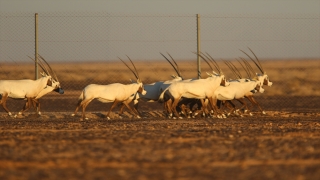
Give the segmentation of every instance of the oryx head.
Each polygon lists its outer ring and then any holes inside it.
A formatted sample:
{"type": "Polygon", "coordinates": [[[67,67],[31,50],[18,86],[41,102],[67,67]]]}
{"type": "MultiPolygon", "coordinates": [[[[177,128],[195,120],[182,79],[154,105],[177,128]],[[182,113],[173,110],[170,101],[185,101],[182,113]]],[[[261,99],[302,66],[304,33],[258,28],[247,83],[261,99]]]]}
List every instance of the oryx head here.
{"type": "Polygon", "coordinates": [[[255,60],[245,52],[243,50],[239,50],[241,51],[247,56],[248,56],[251,61],[254,62],[254,63],[258,69],[259,69],[262,74],[260,74],[256,73],[257,76],[259,80],[262,84],[263,85],[272,86],[273,83],[271,82],[270,81],[268,76],[265,71],[264,71],[262,66],[259,60],[253,51],[249,48],[248,48],[255,57],[256,60],[255,60]]]}
{"type": "Polygon", "coordinates": [[[64,94],[64,90],[61,87],[60,83],[56,74],[52,69],[48,62],[42,57],[43,56],[38,55],[38,62],[37,62],[39,66],[40,66],[43,71],[43,73],[41,73],[42,76],[48,78],[47,85],[53,89],[53,91],[58,92],[60,94],[64,94]]]}
{"type": "Polygon", "coordinates": [[[147,93],[144,88],[143,84],[139,76],[138,71],[137,71],[135,66],[130,58],[127,56],[133,66],[135,71],[132,70],[123,60],[118,57],[128,68],[135,76],[137,79],[137,84],[139,85],[138,88],[137,92],[142,93],[140,94],[145,95],[147,93]]]}
{"type": "Polygon", "coordinates": [[[258,81],[257,82],[256,86],[254,90],[257,92],[262,93],[264,92],[264,90],[262,86],[262,83],[258,81]]]}

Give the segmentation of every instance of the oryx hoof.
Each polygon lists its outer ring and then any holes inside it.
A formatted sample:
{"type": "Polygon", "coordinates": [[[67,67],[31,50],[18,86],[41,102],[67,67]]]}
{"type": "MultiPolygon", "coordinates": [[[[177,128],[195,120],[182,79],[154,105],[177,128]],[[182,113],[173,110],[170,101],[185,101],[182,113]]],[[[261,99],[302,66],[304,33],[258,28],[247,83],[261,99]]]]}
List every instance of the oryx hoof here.
{"type": "Polygon", "coordinates": [[[84,117],[86,118],[81,118],[80,121],[90,120],[88,119],[90,118],[84,117]]]}
{"type": "Polygon", "coordinates": [[[110,117],[107,117],[107,120],[110,120],[110,117]]]}
{"type": "MultiPolygon", "coordinates": [[[[124,119],[123,118],[120,114],[119,117],[120,119],[124,119]]],[[[110,119],[109,117],[108,121],[110,119]]]]}
{"type": "Polygon", "coordinates": [[[137,118],[140,119],[142,118],[138,115],[137,118]]]}
{"type": "Polygon", "coordinates": [[[222,114],[223,119],[224,118],[226,118],[228,117],[224,114],[222,114]]]}
{"type": "Polygon", "coordinates": [[[250,112],[249,115],[252,116],[254,115],[250,112]]]}
{"type": "Polygon", "coordinates": [[[266,112],[264,111],[261,112],[263,113],[261,114],[266,115],[266,112]]]}
{"type": "Polygon", "coordinates": [[[178,117],[178,119],[183,119],[183,117],[178,117]]]}
{"type": "Polygon", "coordinates": [[[71,114],[72,117],[76,116],[74,115],[76,114],[71,114]]]}

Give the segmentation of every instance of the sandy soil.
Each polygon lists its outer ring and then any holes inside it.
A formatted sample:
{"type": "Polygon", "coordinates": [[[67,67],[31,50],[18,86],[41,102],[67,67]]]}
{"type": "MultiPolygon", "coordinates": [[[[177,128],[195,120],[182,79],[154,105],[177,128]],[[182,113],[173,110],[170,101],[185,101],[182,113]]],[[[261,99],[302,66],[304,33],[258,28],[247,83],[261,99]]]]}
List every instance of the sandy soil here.
{"type": "Polygon", "coordinates": [[[41,117],[34,116],[31,110],[23,116],[12,118],[8,117],[4,112],[0,112],[0,179],[307,179],[320,179],[320,128],[319,97],[310,97],[309,103],[305,101],[305,96],[303,101],[298,98],[288,98],[288,103],[295,103],[294,106],[280,105],[273,107],[277,103],[276,99],[269,98],[263,103],[268,115],[261,115],[257,112],[251,117],[230,117],[226,119],[206,118],[185,119],[181,120],[166,119],[159,104],[150,103],[141,105],[144,118],[140,119],[131,118],[129,113],[122,119],[117,118],[117,108],[112,120],[107,120],[104,115],[107,105],[95,102],[89,105],[88,110],[89,121],[80,121],[80,115],[71,118],[71,108],[63,110],[63,106],[68,107],[76,102],[66,99],[58,106],[50,106],[51,102],[45,101],[42,106],[44,112],[41,117]],[[309,104],[306,111],[298,105],[305,106],[309,104]]]}

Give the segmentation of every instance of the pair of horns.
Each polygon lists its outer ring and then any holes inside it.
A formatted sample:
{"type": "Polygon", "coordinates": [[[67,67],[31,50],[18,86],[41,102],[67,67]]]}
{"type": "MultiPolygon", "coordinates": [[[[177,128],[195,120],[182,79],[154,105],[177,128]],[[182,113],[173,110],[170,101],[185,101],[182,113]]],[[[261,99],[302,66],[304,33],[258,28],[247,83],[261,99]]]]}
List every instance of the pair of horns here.
{"type": "Polygon", "coordinates": [[[177,63],[176,62],[168,52],[167,53],[170,57],[173,62],[174,62],[175,66],[173,64],[165,55],[160,52],[160,53],[170,64],[174,69],[180,78],[181,76],[182,78],[181,72],[179,68],[177,63]]]}
{"type": "Polygon", "coordinates": [[[118,57],[128,68],[134,75],[138,80],[140,80],[138,72],[134,64],[130,58],[130,57],[126,55],[130,61],[133,66],[135,71],[132,70],[122,59],[118,57]]]}
{"type": "Polygon", "coordinates": [[[259,60],[253,51],[248,47],[248,48],[254,56],[256,60],[255,60],[249,55],[247,53],[240,49],[240,51],[242,51],[245,55],[249,57],[250,60],[254,62],[254,64],[258,67],[262,74],[265,74],[265,71],[263,69],[261,64],[259,60]]]}
{"type": "Polygon", "coordinates": [[[55,78],[55,81],[59,82],[58,78],[56,74],[51,67],[47,61],[39,54],[37,54],[38,60],[39,61],[37,61],[29,56],[27,56],[35,62],[37,62],[37,63],[44,72],[46,75],[51,76],[54,80],[55,78]],[[50,73],[51,71],[51,75],[50,73]]]}
{"type": "Polygon", "coordinates": [[[213,71],[214,71],[212,67],[208,61],[210,61],[213,66],[215,67],[218,72],[218,74],[222,75],[223,74],[221,69],[218,64],[212,57],[211,55],[206,52],[206,54],[201,52],[199,54],[194,52],[196,54],[200,56],[208,65],[211,69],[213,71]]]}

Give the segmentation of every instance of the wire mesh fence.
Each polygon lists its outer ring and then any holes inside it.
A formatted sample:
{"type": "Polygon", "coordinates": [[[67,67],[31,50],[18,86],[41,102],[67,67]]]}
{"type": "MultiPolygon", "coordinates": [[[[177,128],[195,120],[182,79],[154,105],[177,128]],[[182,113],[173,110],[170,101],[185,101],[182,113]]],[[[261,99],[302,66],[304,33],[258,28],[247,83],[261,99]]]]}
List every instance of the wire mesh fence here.
{"type": "MultiPolygon", "coordinates": [[[[39,13],[38,18],[38,27],[39,53],[53,66],[65,91],[65,95],[59,95],[52,92],[42,98],[41,102],[51,101],[53,103],[43,106],[44,111],[52,109],[59,111],[73,111],[80,92],[85,86],[92,83],[107,84],[118,82],[123,83],[129,83],[129,79],[135,79],[132,74],[117,58],[127,60],[126,54],[134,61],[142,79],[145,84],[171,79],[170,75],[175,73],[173,69],[159,53],[170,53],[180,66],[184,78],[197,78],[197,65],[195,52],[197,48],[197,32],[200,32],[200,45],[201,51],[209,53],[218,63],[228,78],[234,78],[230,70],[225,65],[222,60],[233,61],[245,77],[245,72],[237,62],[236,58],[243,57],[248,59],[239,49],[250,52],[247,47],[251,48],[261,61],[264,68],[273,83],[273,87],[267,87],[265,94],[257,94],[258,99],[271,110],[317,111],[318,107],[314,102],[319,101],[320,50],[320,14],[206,14],[200,15],[200,27],[197,27],[197,19],[195,14],[119,14],[103,12],[56,12],[54,13],[39,13]]],[[[30,60],[28,56],[34,57],[35,23],[35,17],[33,13],[0,13],[0,49],[0,79],[34,79],[34,62],[30,60]]],[[[22,101],[10,101],[12,108],[18,110],[22,107],[22,101]]],[[[207,78],[205,72],[210,70],[205,63],[201,63],[202,78],[207,78]]]]}

